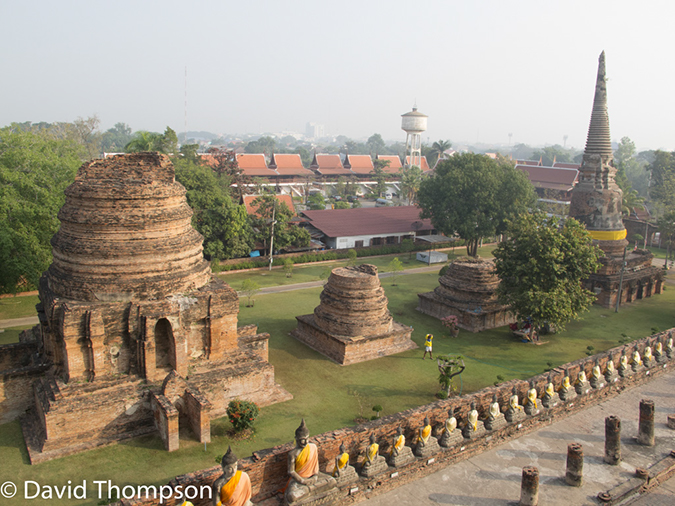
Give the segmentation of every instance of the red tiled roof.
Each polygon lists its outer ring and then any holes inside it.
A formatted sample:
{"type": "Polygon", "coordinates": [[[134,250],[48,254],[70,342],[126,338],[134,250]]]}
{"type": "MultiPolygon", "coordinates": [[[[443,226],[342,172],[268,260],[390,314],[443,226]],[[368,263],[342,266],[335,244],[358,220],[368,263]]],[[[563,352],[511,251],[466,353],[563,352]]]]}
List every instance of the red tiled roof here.
{"type": "Polygon", "coordinates": [[[554,168],[578,169],[579,169],[581,165],[580,164],[563,162],[556,162],[551,166],[554,168]]]}
{"type": "MultiPolygon", "coordinates": [[[[421,159],[421,167],[420,167],[423,172],[429,171],[430,169],[429,165],[427,161],[426,156],[422,156],[421,159]]],[[[410,156],[406,156],[406,164],[409,165],[410,163],[410,156]]]]}
{"type": "Polygon", "coordinates": [[[534,160],[517,160],[516,163],[518,165],[538,166],[542,165],[541,164],[541,160],[536,161],[534,160]]]}
{"type": "Polygon", "coordinates": [[[264,154],[236,154],[239,168],[240,168],[245,176],[259,176],[270,177],[278,175],[277,172],[268,168],[266,163],[264,154]]]}
{"type": "MultiPolygon", "coordinates": [[[[256,213],[257,207],[253,205],[253,201],[257,199],[260,195],[243,195],[243,204],[245,205],[248,216],[256,213]]],[[[293,201],[291,195],[275,195],[277,201],[282,202],[290,209],[293,214],[295,214],[295,210],[293,201]]]]}
{"type": "Polygon", "coordinates": [[[374,170],[374,166],[371,157],[368,155],[347,155],[348,159],[348,162],[351,166],[351,171],[357,174],[369,174],[374,170]]]}
{"type": "Polygon", "coordinates": [[[516,168],[524,171],[527,175],[530,181],[535,187],[542,188],[547,188],[568,191],[572,189],[578,178],[579,171],[575,169],[547,167],[518,164],[516,168]]]}
{"type": "Polygon", "coordinates": [[[339,154],[331,155],[333,154],[316,154],[315,157],[318,167],[317,168],[317,172],[322,175],[337,175],[335,176],[344,175],[353,175],[353,172],[343,167],[339,154]]]}
{"type": "Polygon", "coordinates": [[[397,155],[378,155],[378,160],[387,160],[391,162],[388,167],[382,168],[385,173],[393,174],[398,173],[402,165],[400,159],[397,155]]]}
{"type": "Polygon", "coordinates": [[[279,175],[312,175],[313,172],[303,167],[301,158],[299,154],[274,154],[273,159],[276,166],[276,170],[279,175]]]}
{"type": "Polygon", "coordinates": [[[339,237],[365,235],[394,234],[398,233],[413,232],[421,230],[432,230],[433,228],[429,219],[422,220],[419,216],[421,209],[415,206],[400,206],[396,207],[359,208],[328,210],[311,210],[301,212],[309,219],[312,226],[318,229],[329,237],[339,237]]]}

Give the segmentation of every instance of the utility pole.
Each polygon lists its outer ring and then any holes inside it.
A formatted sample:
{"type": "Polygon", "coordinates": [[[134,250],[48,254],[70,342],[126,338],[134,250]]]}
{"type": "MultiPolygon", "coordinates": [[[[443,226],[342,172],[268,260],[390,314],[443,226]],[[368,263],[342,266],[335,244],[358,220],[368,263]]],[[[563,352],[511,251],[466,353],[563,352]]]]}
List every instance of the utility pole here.
{"type": "Polygon", "coordinates": [[[276,203],[277,202],[276,195],[274,195],[272,222],[271,223],[271,234],[270,243],[269,266],[269,270],[272,271],[273,257],[273,252],[274,232],[274,228],[276,223],[275,219],[276,203]]]}
{"type": "Polygon", "coordinates": [[[626,253],[627,247],[625,245],[623,255],[622,266],[620,276],[619,285],[616,304],[615,312],[618,313],[621,298],[623,278],[626,265],[626,253]]]}

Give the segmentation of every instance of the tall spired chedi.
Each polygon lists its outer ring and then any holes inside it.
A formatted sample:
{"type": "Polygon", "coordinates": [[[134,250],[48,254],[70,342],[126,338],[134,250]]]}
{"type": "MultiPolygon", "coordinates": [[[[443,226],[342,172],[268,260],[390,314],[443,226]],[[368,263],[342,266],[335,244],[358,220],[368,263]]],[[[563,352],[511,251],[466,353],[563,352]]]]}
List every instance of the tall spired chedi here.
{"type": "Polygon", "coordinates": [[[626,232],[622,219],[622,191],[615,182],[616,169],[614,169],[607,106],[607,92],[605,70],[605,51],[600,54],[593,106],[587,140],[577,186],[573,189],[569,215],[584,224],[595,242],[604,253],[599,270],[586,281],[586,286],[597,294],[597,303],[606,307],[614,307],[619,297],[621,302],[629,302],[661,292],[662,272],[651,264],[653,256],[648,250],[636,250],[628,254],[622,278],[623,253],[627,245],[626,232]]]}
{"type": "Polygon", "coordinates": [[[289,394],[274,383],[274,369],[268,361],[267,334],[259,334],[254,326],[237,328],[238,296],[227,284],[212,275],[209,264],[202,255],[202,237],[191,225],[192,212],[186,200],[186,189],[175,180],[174,169],[168,157],[157,153],[138,153],[91,161],[80,168],[73,184],[66,189],[66,202],[58,214],[62,225],[52,240],[53,262],[40,280],[38,313],[40,322],[24,340],[36,349],[35,380],[32,384],[34,404],[21,421],[31,461],[35,463],[145,433],[159,432],[168,451],[179,447],[179,425],[186,424],[197,439],[204,442],[210,441],[210,419],[226,415],[227,402],[238,397],[264,405],[290,398],[289,394]]]}

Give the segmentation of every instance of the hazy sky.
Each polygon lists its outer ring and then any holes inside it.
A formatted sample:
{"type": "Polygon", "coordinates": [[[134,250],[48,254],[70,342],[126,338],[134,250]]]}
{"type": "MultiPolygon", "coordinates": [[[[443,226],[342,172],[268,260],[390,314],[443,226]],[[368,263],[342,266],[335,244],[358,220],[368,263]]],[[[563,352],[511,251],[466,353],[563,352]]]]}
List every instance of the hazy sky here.
{"type": "Polygon", "coordinates": [[[423,142],[439,140],[495,143],[522,142],[533,145],[563,143],[563,135],[568,135],[567,145],[583,148],[590,117],[599,53],[606,50],[610,125],[613,140],[629,135],[640,149],[675,149],[675,27],[675,4],[672,0],[458,1],[320,1],[175,1],[119,0],[54,1],[0,0],[0,69],[0,127],[15,121],[66,121],[97,114],[104,130],[121,121],[138,130],[163,131],[167,125],[179,132],[184,130],[185,70],[187,66],[188,129],[226,133],[304,131],[307,121],[324,124],[326,133],[358,138],[378,132],[386,139],[405,141],[400,115],[410,110],[416,99],[419,110],[430,116],[423,142]]]}

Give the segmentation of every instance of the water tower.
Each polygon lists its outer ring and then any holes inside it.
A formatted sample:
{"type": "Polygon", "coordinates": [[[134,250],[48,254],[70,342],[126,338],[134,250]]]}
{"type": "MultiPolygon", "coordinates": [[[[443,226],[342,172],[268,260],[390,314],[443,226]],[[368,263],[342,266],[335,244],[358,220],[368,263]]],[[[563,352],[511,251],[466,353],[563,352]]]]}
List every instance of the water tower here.
{"type": "Polygon", "coordinates": [[[406,152],[409,157],[409,166],[415,165],[421,168],[421,135],[427,128],[427,120],[428,116],[418,111],[416,105],[411,111],[402,115],[402,129],[407,133],[406,146],[406,152]]]}

